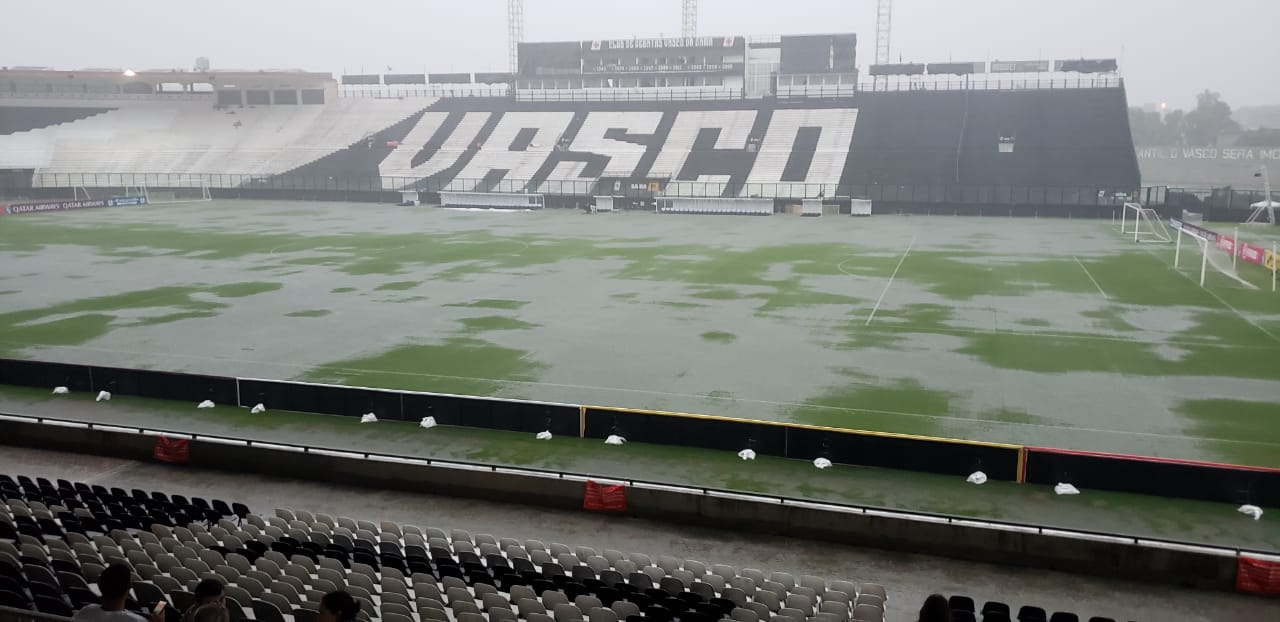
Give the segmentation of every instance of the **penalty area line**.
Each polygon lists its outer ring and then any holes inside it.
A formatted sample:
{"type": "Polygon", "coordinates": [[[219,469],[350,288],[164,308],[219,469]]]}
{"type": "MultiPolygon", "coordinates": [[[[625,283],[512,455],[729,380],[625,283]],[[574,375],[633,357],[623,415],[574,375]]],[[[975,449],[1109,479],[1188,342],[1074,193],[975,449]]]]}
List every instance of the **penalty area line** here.
{"type": "Polygon", "coordinates": [[[869,315],[864,325],[869,325],[873,320],[887,293],[891,287],[899,271],[905,260],[911,251],[918,238],[918,232],[912,239],[907,248],[904,252],[891,275],[890,278],[869,315]]]}

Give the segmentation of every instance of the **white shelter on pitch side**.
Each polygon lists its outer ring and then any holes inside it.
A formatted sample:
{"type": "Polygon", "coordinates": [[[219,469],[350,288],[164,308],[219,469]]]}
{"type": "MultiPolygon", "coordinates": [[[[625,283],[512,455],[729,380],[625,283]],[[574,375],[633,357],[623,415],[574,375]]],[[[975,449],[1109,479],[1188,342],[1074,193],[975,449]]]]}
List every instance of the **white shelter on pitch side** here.
{"type": "Polygon", "coordinates": [[[1251,224],[1254,223],[1265,223],[1274,225],[1277,224],[1275,216],[1275,209],[1280,206],[1280,202],[1268,199],[1254,203],[1250,206],[1253,210],[1252,214],[1246,222],[1251,224]]]}

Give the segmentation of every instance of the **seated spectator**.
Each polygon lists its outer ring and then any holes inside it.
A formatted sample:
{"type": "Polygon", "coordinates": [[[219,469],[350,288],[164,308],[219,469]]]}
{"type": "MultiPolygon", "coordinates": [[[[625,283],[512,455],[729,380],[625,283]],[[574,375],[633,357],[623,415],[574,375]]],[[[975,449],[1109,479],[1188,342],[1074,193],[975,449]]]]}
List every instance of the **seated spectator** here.
{"type": "Polygon", "coordinates": [[[918,622],[951,622],[952,616],[950,606],[946,597],[940,594],[932,594],[925,601],[919,613],[918,622]]]}
{"type": "Polygon", "coordinates": [[[182,622],[229,622],[230,618],[229,612],[225,606],[223,585],[218,579],[208,578],[201,581],[197,586],[194,592],[195,603],[185,612],[182,618],[182,622]]]}
{"type": "Polygon", "coordinates": [[[320,603],[319,614],[318,618],[320,622],[355,622],[360,610],[360,603],[346,591],[334,591],[324,595],[320,603]]]}
{"type": "Polygon", "coordinates": [[[126,602],[132,586],[132,570],[126,565],[116,563],[103,570],[98,579],[98,584],[101,596],[99,605],[90,605],[81,609],[72,619],[76,622],[165,622],[164,607],[157,607],[151,614],[149,619],[126,609],[126,602]]]}

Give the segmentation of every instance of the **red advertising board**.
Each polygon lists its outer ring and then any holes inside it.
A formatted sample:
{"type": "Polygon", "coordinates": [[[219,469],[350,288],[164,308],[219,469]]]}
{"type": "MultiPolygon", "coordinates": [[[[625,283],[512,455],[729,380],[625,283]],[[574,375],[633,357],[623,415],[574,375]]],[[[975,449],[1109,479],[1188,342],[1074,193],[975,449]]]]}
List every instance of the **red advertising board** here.
{"type": "Polygon", "coordinates": [[[162,435],[158,437],[153,450],[153,456],[156,460],[176,464],[186,464],[189,459],[189,440],[177,438],[172,439],[162,435]]]}
{"type": "Polygon", "coordinates": [[[1242,555],[1238,558],[1237,590],[1272,595],[1280,595],[1280,562],[1257,559],[1242,555]]]}
{"type": "Polygon", "coordinates": [[[622,485],[605,485],[590,480],[586,482],[584,494],[584,509],[592,511],[615,512],[625,512],[627,507],[626,502],[626,487],[622,485]]]}
{"type": "Polygon", "coordinates": [[[1266,265],[1266,256],[1269,251],[1261,247],[1245,243],[1240,245],[1239,254],[1239,258],[1245,261],[1259,265],[1266,265]]]}

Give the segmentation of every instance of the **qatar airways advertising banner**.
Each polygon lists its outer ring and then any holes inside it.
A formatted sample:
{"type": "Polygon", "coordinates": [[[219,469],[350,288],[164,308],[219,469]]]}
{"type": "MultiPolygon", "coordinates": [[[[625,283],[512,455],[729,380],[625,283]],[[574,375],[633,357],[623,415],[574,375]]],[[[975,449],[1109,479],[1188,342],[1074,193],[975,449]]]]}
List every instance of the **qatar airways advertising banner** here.
{"type": "Polygon", "coordinates": [[[104,199],[95,199],[91,200],[55,201],[11,204],[4,207],[4,214],[15,214],[30,213],[104,207],[108,205],[108,201],[104,199]]]}
{"type": "Polygon", "coordinates": [[[143,196],[125,196],[99,199],[48,201],[0,205],[0,214],[17,214],[72,210],[93,208],[141,205],[146,205],[147,199],[143,196]]]}

